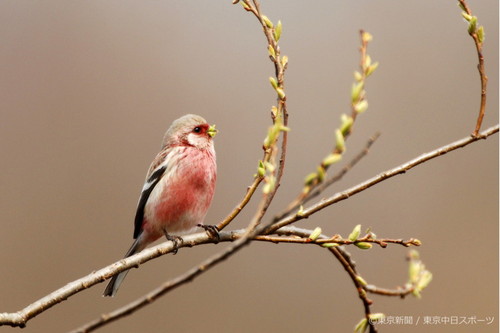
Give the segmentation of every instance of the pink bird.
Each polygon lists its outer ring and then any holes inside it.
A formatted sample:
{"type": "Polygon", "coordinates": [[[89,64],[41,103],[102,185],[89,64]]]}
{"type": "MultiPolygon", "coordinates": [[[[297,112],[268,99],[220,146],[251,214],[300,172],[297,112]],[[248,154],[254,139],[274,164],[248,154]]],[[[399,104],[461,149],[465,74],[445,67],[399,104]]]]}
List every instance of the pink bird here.
{"type": "MultiPolygon", "coordinates": [[[[174,121],[164,136],[161,149],[149,168],[138,204],[135,219],[134,242],[124,257],[128,257],[141,251],[151,243],[165,235],[170,240],[176,240],[175,234],[189,232],[197,226],[203,226],[203,222],[214,195],[216,176],[216,157],[213,140],[216,133],[215,127],[208,124],[205,119],[198,115],[188,114],[174,121]]],[[[104,292],[103,296],[114,296],[129,270],[117,274],[111,279],[104,292]]]]}

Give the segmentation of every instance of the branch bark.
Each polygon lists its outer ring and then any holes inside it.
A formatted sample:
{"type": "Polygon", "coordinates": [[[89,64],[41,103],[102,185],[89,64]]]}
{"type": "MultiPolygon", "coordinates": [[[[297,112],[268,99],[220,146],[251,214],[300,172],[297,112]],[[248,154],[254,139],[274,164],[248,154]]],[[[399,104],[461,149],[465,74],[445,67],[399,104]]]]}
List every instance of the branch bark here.
{"type": "MultiPolygon", "coordinates": [[[[186,283],[223,260],[235,253],[245,245],[254,237],[259,234],[269,235],[275,233],[279,229],[296,221],[306,218],[319,211],[335,203],[346,199],[396,175],[401,174],[425,162],[480,140],[485,139],[499,131],[499,124],[485,130],[477,136],[471,136],[461,139],[422,155],[397,167],[382,173],[345,191],[338,193],[327,199],[321,201],[304,210],[301,214],[297,214],[283,219],[271,225],[263,225],[256,229],[246,238],[240,238],[224,251],[206,261],[182,276],[182,278],[176,278],[177,284],[186,283]]],[[[168,241],[153,247],[148,248],[137,254],[119,261],[72,282],[36,301],[21,310],[11,313],[0,313],[0,326],[7,325],[15,327],[24,327],[28,321],[47,310],[53,306],[82,291],[104,281],[114,275],[131,268],[136,267],[148,261],[173,251],[174,244],[168,241]]],[[[199,233],[185,236],[180,247],[186,246],[190,247],[215,241],[207,233],[199,233]]],[[[221,240],[233,240],[237,238],[234,232],[220,232],[221,240]]],[[[171,282],[167,282],[164,286],[169,286],[171,282]]]]}

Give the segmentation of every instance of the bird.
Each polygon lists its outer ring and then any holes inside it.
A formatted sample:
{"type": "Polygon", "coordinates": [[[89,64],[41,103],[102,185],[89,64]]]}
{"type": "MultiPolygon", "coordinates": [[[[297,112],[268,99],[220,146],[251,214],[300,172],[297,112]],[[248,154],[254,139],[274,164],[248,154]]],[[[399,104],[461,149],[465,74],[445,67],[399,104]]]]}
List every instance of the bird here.
{"type": "MultiPolygon", "coordinates": [[[[199,115],[187,114],[174,121],[165,133],[162,142],[161,149],[149,167],[137,206],[134,224],[133,243],[125,255],[126,258],[141,251],[150,244],[163,236],[176,242],[180,237],[174,235],[182,234],[193,230],[198,226],[203,227],[208,231],[216,227],[202,225],[214,195],[217,172],[216,161],[216,156],[213,139],[217,132],[214,125],[209,125],[205,119],[199,115]]],[[[103,296],[115,296],[128,271],[128,269],[114,276],[110,281],[105,289],[103,296]]]]}

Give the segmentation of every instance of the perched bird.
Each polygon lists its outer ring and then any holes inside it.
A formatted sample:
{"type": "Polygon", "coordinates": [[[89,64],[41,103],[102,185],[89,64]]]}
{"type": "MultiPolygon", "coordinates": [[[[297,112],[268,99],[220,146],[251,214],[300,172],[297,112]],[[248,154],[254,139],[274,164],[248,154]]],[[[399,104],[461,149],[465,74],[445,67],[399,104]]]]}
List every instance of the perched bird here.
{"type": "MultiPolygon", "coordinates": [[[[174,121],[164,136],[161,149],[149,168],[139,200],[135,217],[134,242],[125,255],[125,258],[141,251],[147,246],[164,235],[170,240],[175,240],[174,235],[192,230],[198,225],[202,225],[214,194],[216,178],[216,157],[213,140],[216,133],[215,127],[208,124],[205,119],[198,115],[188,114],[174,121]]],[[[114,296],[129,270],[117,274],[111,279],[104,292],[103,296],[114,296]]]]}

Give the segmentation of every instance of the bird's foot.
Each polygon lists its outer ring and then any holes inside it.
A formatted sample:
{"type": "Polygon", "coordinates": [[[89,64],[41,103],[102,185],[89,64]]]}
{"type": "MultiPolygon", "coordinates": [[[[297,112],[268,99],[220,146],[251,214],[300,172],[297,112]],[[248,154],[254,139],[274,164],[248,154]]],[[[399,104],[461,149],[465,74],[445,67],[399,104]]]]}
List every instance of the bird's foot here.
{"type": "Polygon", "coordinates": [[[214,225],[208,225],[198,224],[197,226],[204,229],[210,237],[214,239],[216,245],[220,240],[220,237],[218,228],[214,225]]]}
{"type": "Polygon", "coordinates": [[[165,230],[167,229],[163,229],[164,234],[167,240],[172,241],[174,245],[174,248],[172,252],[174,255],[178,252],[179,246],[183,243],[183,239],[179,236],[171,235],[165,230]]]}

